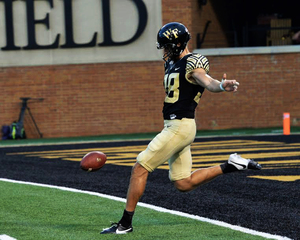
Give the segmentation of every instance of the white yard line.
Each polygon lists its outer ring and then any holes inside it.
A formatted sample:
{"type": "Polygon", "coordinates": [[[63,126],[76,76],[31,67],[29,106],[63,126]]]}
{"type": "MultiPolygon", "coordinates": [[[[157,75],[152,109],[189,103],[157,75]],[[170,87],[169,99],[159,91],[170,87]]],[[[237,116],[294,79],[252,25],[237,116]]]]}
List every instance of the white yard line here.
{"type": "Polygon", "coordinates": [[[16,239],[4,234],[3,234],[1,235],[0,236],[0,240],[18,240],[16,239]]]}
{"type": "MultiPolygon", "coordinates": [[[[277,235],[273,235],[268,233],[261,232],[254,230],[235,225],[220,221],[202,217],[195,215],[189,214],[182,212],[171,210],[164,208],[144,203],[139,202],[138,204],[139,206],[155,210],[156,211],[168,213],[180,216],[197,220],[204,222],[206,222],[223,227],[229,228],[238,231],[253,235],[255,235],[270,239],[287,240],[293,240],[289,238],[277,235]]],[[[71,188],[37,183],[29,182],[13,180],[10,179],[0,178],[0,181],[15,183],[22,184],[37,186],[42,187],[52,188],[71,192],[87,194],[109,199],[122,202],[126,202],[126,199],[118,197],[108,195],[95,192],[88,191],[75,189],[71,188]]]]}

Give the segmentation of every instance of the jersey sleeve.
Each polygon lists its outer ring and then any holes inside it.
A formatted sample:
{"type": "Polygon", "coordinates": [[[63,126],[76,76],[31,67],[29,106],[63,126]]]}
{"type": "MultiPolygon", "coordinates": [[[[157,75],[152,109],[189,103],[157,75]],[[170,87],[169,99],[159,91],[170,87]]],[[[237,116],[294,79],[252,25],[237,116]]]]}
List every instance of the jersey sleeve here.
{"type": "Polygon", "coordinates": [[[192,78],[189,79],[188,77],[190,72],[195,69],[200,68],[204,69],[207,75],[209,72],[209,62],[207,58],[206,57],[199,54],[194,54],[188,58],[187,61],[186,68],[186,72],[185,77],[187,81],[195,85],[197,85],[196,81],[192,78]]]}
{"type": "Polygon", "coordinates": [[[186,72],[186,76],[193,70],[199,68],[200,68],[204,69],[207,74],[209,73],[209,62],[207,58],[206,57],[199,54],[194,54],[187,59],[186,72]]]}

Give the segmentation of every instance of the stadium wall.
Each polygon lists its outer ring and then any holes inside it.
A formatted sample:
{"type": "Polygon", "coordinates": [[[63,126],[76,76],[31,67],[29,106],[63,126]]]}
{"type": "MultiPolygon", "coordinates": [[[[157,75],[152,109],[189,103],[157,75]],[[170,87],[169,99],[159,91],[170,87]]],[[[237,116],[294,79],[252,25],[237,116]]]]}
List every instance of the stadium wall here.
{"type": "MultiPolygon", "coordinates": [[[[140,61],[76,64],[53,64],[38,66],[0,66],[0,88],[2,92],[0,104],[1,110],[0,125],[7,125],[18,118],[21,105],[20,97],[44,98],[44,101],[29,101],[28,105],[44,138],[57,137],[88,136],[111,134],[144,133],[161,131],[163,124],[161,111],[164,97],[164,90],[162,86],[163,76],[163,60],[154,61],[140,61]]],[[[240,82],[239,92],[235,94],[225,93],[216,94],[205,92],[198,107],[196,117],[198,129],[219,129],[277,127],[282,125],[282,112],[290,112],[293,126],[300,126],[300,91],[298,82],[300,74],[300,53],[280,53],[278,54],[261,54],[209,56],[210,64],[210,74],[219,80],[225,71],[229,79],[234,78],[240,82]]],[[[177,21],[184,23],[190,30],[193,37],[190,44],[190,50],[194,50],[196,46],[196,33],[202,33],[207,21],[212,21],[207,33],[203,48],[227,47],[227,43],[217,16],[209,0],[205,6],[199,6],[197,0],[178,1],[162,0],[162,23],[177,21]]],[[[39,138],[27,111],[25,118],[25,130],[29,138],[39,138]]],[[[154,46],[153,51],[157,51],[154,46]]]]}

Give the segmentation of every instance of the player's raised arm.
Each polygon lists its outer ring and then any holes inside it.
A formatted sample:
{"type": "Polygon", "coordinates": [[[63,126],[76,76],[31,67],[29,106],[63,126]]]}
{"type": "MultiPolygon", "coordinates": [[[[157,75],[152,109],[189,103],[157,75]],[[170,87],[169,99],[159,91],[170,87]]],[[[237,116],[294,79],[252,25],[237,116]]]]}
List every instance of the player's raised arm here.
{"type": "Polygon", "coordinates": [[[197,68],[192,71],[190,77],[194,79],[196,83],[212,92],[220,92],[224,91],[231,92],[236,92],[240,83],[235,80],[227,80],[226,77],[226,73],[223,74],[223,78],[221,82],[220,81],[213,78],[205,72],[205,70],[201,68],[197,68]]]}

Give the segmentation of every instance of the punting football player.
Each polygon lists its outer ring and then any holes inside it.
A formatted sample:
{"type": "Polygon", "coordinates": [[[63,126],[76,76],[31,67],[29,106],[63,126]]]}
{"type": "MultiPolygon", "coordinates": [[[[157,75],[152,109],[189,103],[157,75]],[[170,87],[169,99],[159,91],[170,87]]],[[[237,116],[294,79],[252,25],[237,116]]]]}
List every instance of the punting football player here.
{"type": "Polygon", "coordinates": [[[163,59],[165,60],[164,68],[165,66],[164,86],[166,94],[163,108],[164,128],[149,144],[146,149],[137,156],[137,161],[132,170],[130,182],[127,194],[126,206],[120,221],[103,230],[100,234],[125,234],[133,231],[132,220],[136,206],[144,191],[149,173],[153,172],[157,167],[168,161],[169,165],[169,177],[179,191],[185,192],[190,191],[201,185],[210,181],[220,175],[236,171],[251,169],[259,170],[261,167],[258,163],[252,160],[243,158],[236,154],[231,154],[228,160],[220,165],[202,169],[191,172],[192,167],[191,144],[194,140],[196,133],[195,110],[205,89],[211,92],[217,93],[222,92],[237,92],[239,84],[236,80],[227,80],[225,73],[221,81],[215,79],[209,75],[209,62],[207,58],[199,54],[190,53],[188,49],[187,44],[190,39],[190,34],[187,28],[183,24],[175,22],[171,22],[163,26],[159,31],[157,37],[157,48],[164,51],[163,59]]]}

